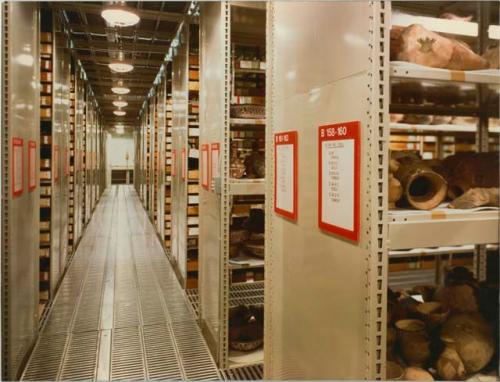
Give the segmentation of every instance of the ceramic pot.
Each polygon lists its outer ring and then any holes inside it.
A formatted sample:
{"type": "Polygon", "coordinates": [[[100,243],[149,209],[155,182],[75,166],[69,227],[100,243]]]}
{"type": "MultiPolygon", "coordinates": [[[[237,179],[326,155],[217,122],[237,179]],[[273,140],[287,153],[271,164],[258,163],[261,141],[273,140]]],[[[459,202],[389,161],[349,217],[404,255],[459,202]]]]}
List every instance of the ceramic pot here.
{"type": "Polygon", "coordinates": [[[388,361],[386,364],[386,380],[403,380],[404,370],[399,364],[394,362],[388,361]]]}
{"type": "Polygon", "coordinates": [[[456,349],[455,341],[451,338],[447,336],[443,335],[441,338],[445,345],[445,348],[441,354],[436,364],[436,368],[440,377],[444,380],[462,380],[465,378],[466,372],[464,365],[456,349]]]}
{"type": "Polygon", "coordinates": [[[474,373],[478,372],[488,364],[494,353],[494,342],[491,328],[487,322],[483,319],[479,313],[462,313],[451,316],[443,326],[441,336],[452,339],[455,345],[456,351],[460,357],[467,373],[474,373]]]}
{"type": "Polygon", "coordinates": [[[442,324],[446,321],[449,316],[450,312],[449,308],[445,307],[441,302],[434,302],[425,302],[421,304],[417,307],[417,311],[429,328],[432,329],[442,324]]]}
{"type": "Polygon", "coordinates": [[[411,366],[423,366],[428,360],[430,356],[430,344],[427,333],[425,330],[425,324],[423,321],[414,319],[405,319],[397,321],[395,325],[398,331],[398,340],[404,360],[411,366]]]}
{"type": "Polygon", "coordinates": [[[418,367],[409,367],[405,369],[405,371],[403,377],[404,380],[421,381],[433,381],[434,379],[430,373],[423,369],[418,367]]]}
{"type": "Polygon", "coordinates": [[[413,208],[421,210],[429,210],[435,208],[445,199],[447,191],[447,184],[444,178],[439,174],[433,170],[421,160],[411,158],[407,157],[400,160],[401,165],[398,170],[394,174],[396,178],[400,181],[403,188],[403,192],[404,200],[413,208]]]}

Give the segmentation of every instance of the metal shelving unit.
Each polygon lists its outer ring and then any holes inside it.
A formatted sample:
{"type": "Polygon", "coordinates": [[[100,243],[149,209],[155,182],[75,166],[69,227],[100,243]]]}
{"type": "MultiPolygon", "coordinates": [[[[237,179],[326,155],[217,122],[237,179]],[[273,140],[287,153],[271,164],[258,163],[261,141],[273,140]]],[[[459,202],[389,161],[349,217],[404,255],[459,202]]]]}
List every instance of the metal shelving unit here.
{"type": "Polygon", "coordinates": [[[198,214],[199,204],[199,166],[200,160],[198,108],[199,90],[199,34],[197,25],[185,22],[182,26],[177,35],[179,43],[173,52],[172,63],[172,165],[171,180],[171,258],[181,283],[187,289],[198,288],[198,244],[199,222],[198,214]]]}
{"type": "Polygon", "coordinates": [[[165,179],[164,202],[164,227],[162,231],[164,238],[164,244],[169,256],[171,256],[171,244],[172,216],[171,212],[172,206],[172,175],[171,171],[172,167],[172,116],[173,112],[172,89],[172,65],[171,61],[167,63],[163,79],[165,96],[165,104],[164,108],[165,114],[165,143],[164,172],[165,179]]]}
{"type": "Polygon", "coordinates": [[[245,159],[257,151],[263,152],[265,140],[266,121],[264,115],[242,115],[243,111],[264,109],[266,72],[265,67],[266,3],[221,2],[201,4],[200,35],[201,68],[200,77],[200,147],[207,152],[201,159],[200,170],[200,245],[199,252],[200,264],[199,305],[200,325],[219,367],[224,369],[262,363],[262,348],[238,355],[229,348],[229,309],[240,304],[263,304],[263,293],[264,261],[256,258],[245,260],[240,256],[230,260],[230,237],[233,226],[248,217],[251,207],[264,208],[265,179],[247,179],[248,174],[242,167],[245,159]],[[251,106],[247,110],[241,106],[251,106]]]}
{"type": "MultiPolygon", "coordinates": [[[[265,327],[265,379],[310,379],[385,379],[387,286],[403,288],[423,283],[441,282],[439,263],[452,255],[451,265],[461,265],[474,268],[478,280],[484,280],[486,271],[486,244],[498,245],[498,209],[452,210],[443,205],[431,211],[389,210],[387,198],[387,172],[391,134],[468,136],[477,151],[488,151],[488,134],[497,134],[493,128],[488,131],[487,119],[498,113],[478,97],[476,105],[409,105],[391,104],[390,85],[393,80],[437,81],[446,85],[456,82],[473,84],[479,95],[487,84],[498,86],[498,70],[466,72],[427,68],[406,63],[389,63],[389,42],[392,6],[412,7],[412,12],[437,5],[382,1],[374,3],[271,4],[268,13],[268,142],[273,142],[274,134],[291,130],[298,131],[298,220],[294,223],[274,213],[274,177],[267,177],[265,327]],[[321,230],[318,225],[318,162],[317,147],[319,126],[355,120],[360,122],[361,130],[359,241],[351,241],[321,230]],[[389,123],[389,112],[394,113],[479,116],[475,130],[444,126],[402,126],[389,123]],[[389,273],[396,263],[412,262],[417,258],[415,267],[389,273]],[[346,36],[330,40],[325,44],[323,36],[346,36]],[[473,261],[466,255],[476,251],[473,261]],[[306,21],[314,19],[314,28],[306,21]]],[[[267,147],[266,173],[274,173],[274,147],[267,147]]],[[[437,150],[435,158],[443,158],[443,150],[437,150]]]]}
{"type": "Polygon", "coordinates": [[[39,288],[38,283],[39,259],[39,194],[40,106],[40,95],[39,88],[32,85],[40,82],[39,66],[36,60],[28,65],[18,57],[39,58],[40,43],[38,4],[32,3],[4,2],[1,7],[2,13],[2,172],[1,180],[2,190],[1,256],[2,284],[1,292],[2,316],[2,349],[1,374],[3,380],[14,380],[19,377],[24,356],[30,349],[37,336],[39,288]],[[31,156],[32,160],[29,166],[29,142],[35,146],[31,156]],[[28,189],[29,173],[36,188],[28,189]],[[19,152],[24,157],[24,163],[19,163],[19,152]],[[18,187],[23,184],[21,193],[18,187]],[[22,103],[24,107],[18,107],[22,103]]]}

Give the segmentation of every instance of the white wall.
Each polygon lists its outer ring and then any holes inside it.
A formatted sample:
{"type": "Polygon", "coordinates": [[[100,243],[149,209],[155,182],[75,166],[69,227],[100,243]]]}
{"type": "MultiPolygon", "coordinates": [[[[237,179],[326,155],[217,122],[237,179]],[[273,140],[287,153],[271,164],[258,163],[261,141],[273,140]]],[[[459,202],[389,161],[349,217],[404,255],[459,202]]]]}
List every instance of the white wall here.
{"type": "MultiPolygon", "coordinates": [[[[107,170],[106,181],[107,185],[111,185],[111,168],[116,167],[126,168],[128,164],[129,169],[134,169],[134,141],[133,136],[131,133],[120,135],[107,133],[106,155],[107,163],[107,170]],[[128,152],[128,162],[126,159],[126,155],[128,152]]],[[[134,179],[130,179],[131,184],[134,179]]]]}

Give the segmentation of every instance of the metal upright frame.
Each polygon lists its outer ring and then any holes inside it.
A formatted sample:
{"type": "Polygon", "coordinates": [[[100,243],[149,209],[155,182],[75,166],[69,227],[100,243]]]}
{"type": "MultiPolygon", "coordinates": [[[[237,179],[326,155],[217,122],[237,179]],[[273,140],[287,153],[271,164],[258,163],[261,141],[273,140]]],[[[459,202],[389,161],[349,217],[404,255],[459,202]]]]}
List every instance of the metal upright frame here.
{"type": "MultiPolygon", "coordinates": [[[[219,177],[210,179],[208,189],[203,188],[201,178],[204,168],[200,164],[200,201],[199,288],[199,317],[202,330],[216,360],[220,368],[224,369],[261,363],[261,359],[238,364],[231,362],[229,347],[229,309],[236,304],[248,304],[263,303],[263,283],[259,282],[231,284],[232,267],[229,262],[229,243],[233,198],[242,195],[264,195],[265,179],[234,179],[230,177],[230,154],[232,121],[230,114],[232,87],[232,10],[236,7],[251,10],[260,9],[265,16],[265,3],[237,2],[222,1],[217,3],[201,3],[200,35],[200,146],[219,143],[219,177]]],[[[256,31],[250,20],[241,16],[238,27],[245,30],[237,30],[251,41],[256,31]]],[[[257,32],[265,35],[265,29],[257,32]]]]}

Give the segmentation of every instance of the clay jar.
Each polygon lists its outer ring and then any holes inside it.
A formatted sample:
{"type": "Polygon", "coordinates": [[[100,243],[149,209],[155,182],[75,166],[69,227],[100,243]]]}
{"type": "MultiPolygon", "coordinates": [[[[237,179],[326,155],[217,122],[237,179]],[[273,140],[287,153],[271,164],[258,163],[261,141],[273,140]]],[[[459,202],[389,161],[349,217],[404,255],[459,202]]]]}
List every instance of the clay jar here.
{"type": "Polygon", "coordinates": [[[444,306],[441,302],[424,302],[417,307],[417,311],[427,325],[428,328],[432,329],[440,325],[445,322],[448,317],[450,312],[448,308],[444,306]]]}
{"type": "Polygon", "coordinates": [[[386,364],[386,380],[401,380],[403,379],[404,369],[398,364],[394,362],[388,361],[386,364]]]}
{"type": "Polygon", "coordinates": [[[404,380],[421,381],[433,381],[434,379],[430,373],[423,369],[416,367],[409,367],[405,369],[405,371],[403,377],[404,380]]]}
{"type": "Polygon", "coordinates": [[[444,380],[461,380],[465,378],[466,373],[464,365],[456,349],[456,345],[454,339],[443,334],[440,339],[445,343],[445,348],[441,354],[437,362],[436,366],[439,376],[444,380]]]}
{"type": "Polygon", "coordinates": [[[404,319],[396,322],[396,327],[398,331],[398,340],[404,360],[411,366],[424,366],[430,356],[429,339],[426,331],[425,330],[425,324],[423,321],[414,319],[404,319]]]}
{"type": "Polygon", "coordinates": [[[474,373],[479,371],[485,367],[491,359],[494,353],[494,343],[490,326],[478,313],[463,313],[451,316],[443,326],[441,335],[453,339],[457,352],[465,367],[466,373],[474,373]]]}

